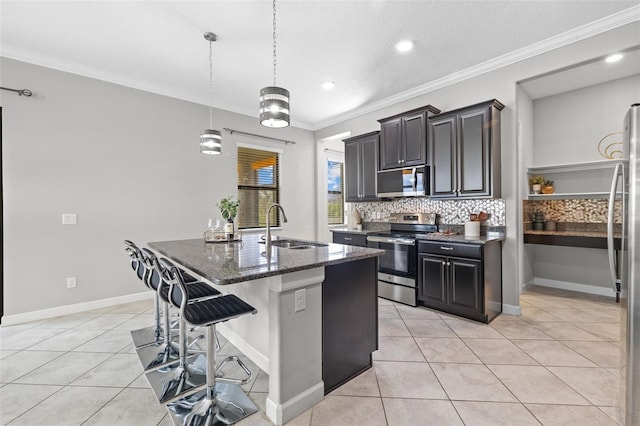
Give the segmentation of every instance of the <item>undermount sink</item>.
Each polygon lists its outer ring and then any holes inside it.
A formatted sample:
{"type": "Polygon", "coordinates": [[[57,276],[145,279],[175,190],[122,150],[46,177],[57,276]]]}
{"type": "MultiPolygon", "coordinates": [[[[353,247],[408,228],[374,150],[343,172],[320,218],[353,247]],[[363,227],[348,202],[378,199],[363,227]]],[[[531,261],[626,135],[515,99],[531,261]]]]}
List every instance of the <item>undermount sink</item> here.
{"type": "MultiPolygon", "coordinates": [[[[329,244],[311,242],[296,240],[284,239],[280,240],[272,240],[271,245],[276,247],[293,249],[297,249],[297,250],[314,248],[321,247],[325,247],[329,244]]],[[[265,243],[264,241],[260,241],[261,243],[265,243]]]]}

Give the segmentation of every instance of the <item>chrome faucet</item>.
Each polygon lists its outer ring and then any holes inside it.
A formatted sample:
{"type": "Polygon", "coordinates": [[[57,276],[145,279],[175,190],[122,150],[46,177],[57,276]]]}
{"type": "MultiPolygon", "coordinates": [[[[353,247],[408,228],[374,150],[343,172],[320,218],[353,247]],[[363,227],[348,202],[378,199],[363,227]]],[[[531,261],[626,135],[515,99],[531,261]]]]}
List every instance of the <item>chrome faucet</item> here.
{"type": "MultiPolygon", "coordinates": [[[[268,209],[266,215],[266,228],[265,247],[267,256],[270,256],[271,250],[271,239],[270,218],[270,213],[273,208],[276,207],[279,209],[282,214],[284,223],[288,221],[284,210],[281,205],[276,203],[271,205],[268,209]]],[[[276,214],[279,212],[276,210],[276,214]]]]}

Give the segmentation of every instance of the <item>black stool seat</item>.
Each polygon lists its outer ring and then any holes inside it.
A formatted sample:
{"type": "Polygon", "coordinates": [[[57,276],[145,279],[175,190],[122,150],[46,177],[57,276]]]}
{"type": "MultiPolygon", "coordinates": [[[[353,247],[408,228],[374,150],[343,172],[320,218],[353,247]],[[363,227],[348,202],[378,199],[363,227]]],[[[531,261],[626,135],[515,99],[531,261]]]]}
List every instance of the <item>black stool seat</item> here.
{"type": "MultiPolygon", "coordinates": [[[[210,299],[199,301],[195,301],[186,305],[184,311],[184,318],[191,324],[200,326],[213,324],[231,319],[238,316],[251,313],[255,313],[256,309],[239,298],[234,295],[230,294],[210,299]]],[[[191,284],[186,288],[190,291],[191,284]]]]}
{"type": "MultiPolygon", "coordinates": [[[[204,282],[195,282],[188,282],[186,286],[189,300],[220,295],[221,293],[217,290],[204,282]]],[[[165,285],[160,288],[160,296],[164,301],[168,301],[169,286],[165,285]]]]}

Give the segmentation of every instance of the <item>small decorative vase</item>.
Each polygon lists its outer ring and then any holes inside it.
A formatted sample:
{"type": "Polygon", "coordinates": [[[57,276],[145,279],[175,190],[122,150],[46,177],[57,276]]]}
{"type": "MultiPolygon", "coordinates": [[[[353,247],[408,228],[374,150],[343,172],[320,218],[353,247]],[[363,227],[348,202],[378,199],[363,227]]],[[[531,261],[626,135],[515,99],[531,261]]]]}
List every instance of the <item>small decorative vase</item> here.
{"type": "Polygon", "coordinates": [[[539,184],[533,184],[532,187],[533,193],[536,194],[540,194],[541,190],[541,185],[539,184]]]}
{"type": "Polygon", "coordinates": [[[553,194],[554,192],[554,187],[551,185],[546,185],[541,188],[543,194],[553,194]]]}
{"type": "Polygon", "coordinates": [[[232,218],[228,218],[226,224],[225,222],[224,230],[226,237],[227,235],[227,240],[230,241],[234,239],[234,222],[232,218]]]}

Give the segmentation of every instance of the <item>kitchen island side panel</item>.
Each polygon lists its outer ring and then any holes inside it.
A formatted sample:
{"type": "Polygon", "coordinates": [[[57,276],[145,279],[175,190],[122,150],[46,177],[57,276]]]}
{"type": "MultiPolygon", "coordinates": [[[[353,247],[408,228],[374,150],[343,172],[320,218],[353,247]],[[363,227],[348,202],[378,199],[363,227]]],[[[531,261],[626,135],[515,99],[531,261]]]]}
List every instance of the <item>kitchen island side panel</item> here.
{"type": "Polygon", "coordinates": [[[378,349],[378,323],[377,278],[378,258],[369,258],[357,261],[325,267],[325,278],[322,288],[322,304],[323,378],[326,394],[365,370],[371,367],[371,353],[378,349]]]}

